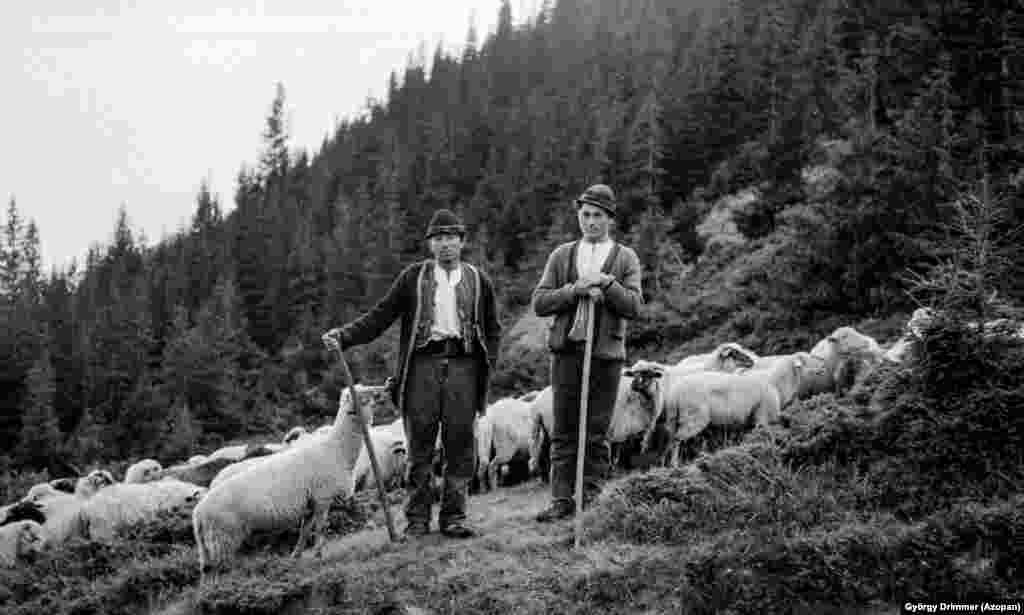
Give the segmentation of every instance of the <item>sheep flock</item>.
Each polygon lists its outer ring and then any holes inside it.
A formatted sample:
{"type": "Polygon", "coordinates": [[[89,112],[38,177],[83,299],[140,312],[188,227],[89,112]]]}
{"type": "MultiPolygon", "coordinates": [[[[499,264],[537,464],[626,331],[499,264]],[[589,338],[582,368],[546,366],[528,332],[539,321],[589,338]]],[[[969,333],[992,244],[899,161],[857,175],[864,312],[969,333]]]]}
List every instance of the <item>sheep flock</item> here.
{"type": "MultiPolygon", "coordinates": [[[[196,452],[188,459],[165,467],[155,459],[135,460],[119,482],[109,471],[97,468],[79,477],[63,478],[33,485],[20,499],[0,507],[0,566],[15,566],[20,559],[45,549],[57,549],[73,538],[110,542],[122,528],[170,513],[191,521],[197,548],[201,574],[227,566],[243,542],[255,532],[271,529],[299,529],[299,538],[290,554],[300,556],[312,539],[317,555],[323,546],[326,515],[332,503],[364,489],[375,488],[359,421],[367,421],[386,489],[402,488],[406,472],[406,432],[402,418],[373,426],[373,417],[395,415],[386,386],[356,385],[364,416],[357,416],[349,388],[343,391],[336,416],[326,426],[295,426],[277,442],[229,445],[211,452],[196,452]]],[[[614,462],[624,447],[655,454],[655,463],[675,467],[684,461],[685,446],[709,426],[748,428],[774,423],[792,401],[824,393],[843,394],[880,364],[902,362],[930,315],[919,309],[908,323],[903,336],[885,346],[851,327],[839,327],[806,352],[763,356],[732,341],[672,364],[641,359],[624,369],[608,435],[614,462]]],[[[548,479],[553,407],[550,387],[493,401],[476,422],[477,473],[472,490],[480,493],[531,478],[548,479]]]]}

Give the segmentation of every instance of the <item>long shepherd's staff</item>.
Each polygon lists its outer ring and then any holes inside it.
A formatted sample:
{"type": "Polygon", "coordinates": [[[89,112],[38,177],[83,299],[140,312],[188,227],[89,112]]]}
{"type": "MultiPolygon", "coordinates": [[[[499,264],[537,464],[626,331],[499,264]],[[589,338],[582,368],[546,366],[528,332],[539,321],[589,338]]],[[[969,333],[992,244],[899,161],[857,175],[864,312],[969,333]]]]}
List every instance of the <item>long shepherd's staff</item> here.
{"type": "Polygon", "coordinates": [[[584,299],[586,303],[586,331],[581,385],[576,472],[575,485],[575,502],[574,547],[578,548],[581,544],[582,530],[583,488],[585,457],[587,444],[587,433],[589,386],[593,345],[595,308],[595,301],[588,297],[584,299]]]}
{"type": "Polygon", "coordinates": [[[345,385],[349,388],[354,407],[362,432],[364,441],[377,487],[379,497],[384,513],[389,536],[392,542],[400,542],[399,536],[396,531],[388,502],[377,458],[369,430],[369,426],[362,413],[361,402],[356,390],[354,380],[339,343],[332,337],[326,334],[321,338],[326,346],[336,351],[339,359],[339,363],[345,385]]]}

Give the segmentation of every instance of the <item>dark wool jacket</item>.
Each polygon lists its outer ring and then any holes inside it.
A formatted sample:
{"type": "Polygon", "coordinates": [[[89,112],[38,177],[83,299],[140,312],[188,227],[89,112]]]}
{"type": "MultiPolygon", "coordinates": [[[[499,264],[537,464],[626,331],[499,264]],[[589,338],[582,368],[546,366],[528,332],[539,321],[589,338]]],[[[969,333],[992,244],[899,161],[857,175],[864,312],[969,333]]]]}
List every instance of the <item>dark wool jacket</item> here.
{"type": "MultiPolygon", "coordinates": [[[[641,266],[638,256],[631,248],[618,244],[612,249],[601,271],[612,275],[615,279],[604,291],[604,299],[595,311],[593,358],[626,360],[625,342],[627,320],[635,320],[639,315],[643,302],[641,290],[641,266]]],[[[578,278],[576,267],[576,253],[579,241],[561,244],[549,256],[543,275],[533,294],[533,305],[535,313],[540,317],[555,316],[549,328],[548,341],[549,348],[553,354],[567,350],[568,334],[574,321],[578,298],[573,292],[572,285],[578,278]]]]}
{"type": "MultiPolygon", "coordinates": [[[[406,410],[405,393],[409,368],[413,351],[417,345],[417,333],[429,332],[429,324],[423,321],[433,315],[422,307],[430,302],[420,294],[422,288],[432,288],[434,259],[428,259],[408,266],[400,273],[385,296],[367,313],[341,328],[339,336],[342,346],[346,348],[367,343],[377,338],[400,316],[401,322],[395,403],[404,415],[406,410]]],[[[469,353],[483,361],[483,367],[480,371],[480,397],[476,412],[483,413],[486,407],[486,398],[491,369],[497,364],[501,329],[498,320],[495,296],[492,282],[483,271],[462,262],[462,279],[457,288],[472,283],[474,305],[466,320],[461,323],[465,338],[469,338],[469,353]]]]}

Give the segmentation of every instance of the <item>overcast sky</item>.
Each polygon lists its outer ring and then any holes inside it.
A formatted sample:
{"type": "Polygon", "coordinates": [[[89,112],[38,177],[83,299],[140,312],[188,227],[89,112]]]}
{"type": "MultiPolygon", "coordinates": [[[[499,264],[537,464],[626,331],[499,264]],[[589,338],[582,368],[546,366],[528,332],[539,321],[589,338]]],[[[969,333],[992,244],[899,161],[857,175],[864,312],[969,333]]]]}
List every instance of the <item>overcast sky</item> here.
{"type": "MultiPolygon", "coordinates": [[[[262,132],[277,80],[284,84],[293,146],[315,150],[340,119],[360,113],[369,97],[384,99],[389,72],[405,68],[409,56],[424,42],[428,60],[439,40],[454,52],[462,48],[471,19],[482,41],[495,24],[500,0],[330,0],[217,1],[119,2],[100,0],[34,0],[30,2],[4,2],[0,10],[0,65],[3,144],[0,148],[0,191],[4,206],[13,195],[23,215],[39,225],[45,264],[63,267],[74,257],[81,262],[90,244],[110,241],[118,207],[125,204],[132,227],[144,231],[151,245],[189,220],[200,181],[206,176],[226,211],[231,209],[235,175],[243,162],[254,163],[260,153],[262,132]]],[[[512,2],[514,21],[520,22],[536,2],[512,2]]]]}

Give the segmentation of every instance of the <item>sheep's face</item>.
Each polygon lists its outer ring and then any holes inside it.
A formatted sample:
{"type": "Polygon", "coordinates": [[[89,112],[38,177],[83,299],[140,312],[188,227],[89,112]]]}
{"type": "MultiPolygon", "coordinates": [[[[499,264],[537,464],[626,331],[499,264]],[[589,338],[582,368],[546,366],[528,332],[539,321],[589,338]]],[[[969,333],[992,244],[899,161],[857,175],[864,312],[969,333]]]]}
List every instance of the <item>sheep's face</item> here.
{"type": "Polygon", "coordinates": [[[840,327],[826,338],[840,354],[847,354],[869,355],[874,352],[876,344],[869,338],[850,327],[840,327]]]}
{"type": "Polygon", "coordinates": [[[94,470],[84,477],[80,479],[76,486],[76,493],[83,495],[91,495],[103,488],[114,484],[115,480],[110,472],[105,470],[94,470]]]}
{"type": "Polygon", "coordinates": [[[737,344],[733,343],[727,343],[720,346],[716,349],[715,353],[722,368],[730,371],[734,371],[740,369],[748,369],[754,366],[756,357],[753,356],[747,351],[737,344]]]}
{"type": "Polygon", "coordinates": [[[644,361],[638,361],[636,365],[624,371],[623,375],[632,378],[631,389],[635,391],[648,399],[653,401],[656,396],[657,390],[664,375],[664,370],[661,366],[652,365],[644,361]]]}

